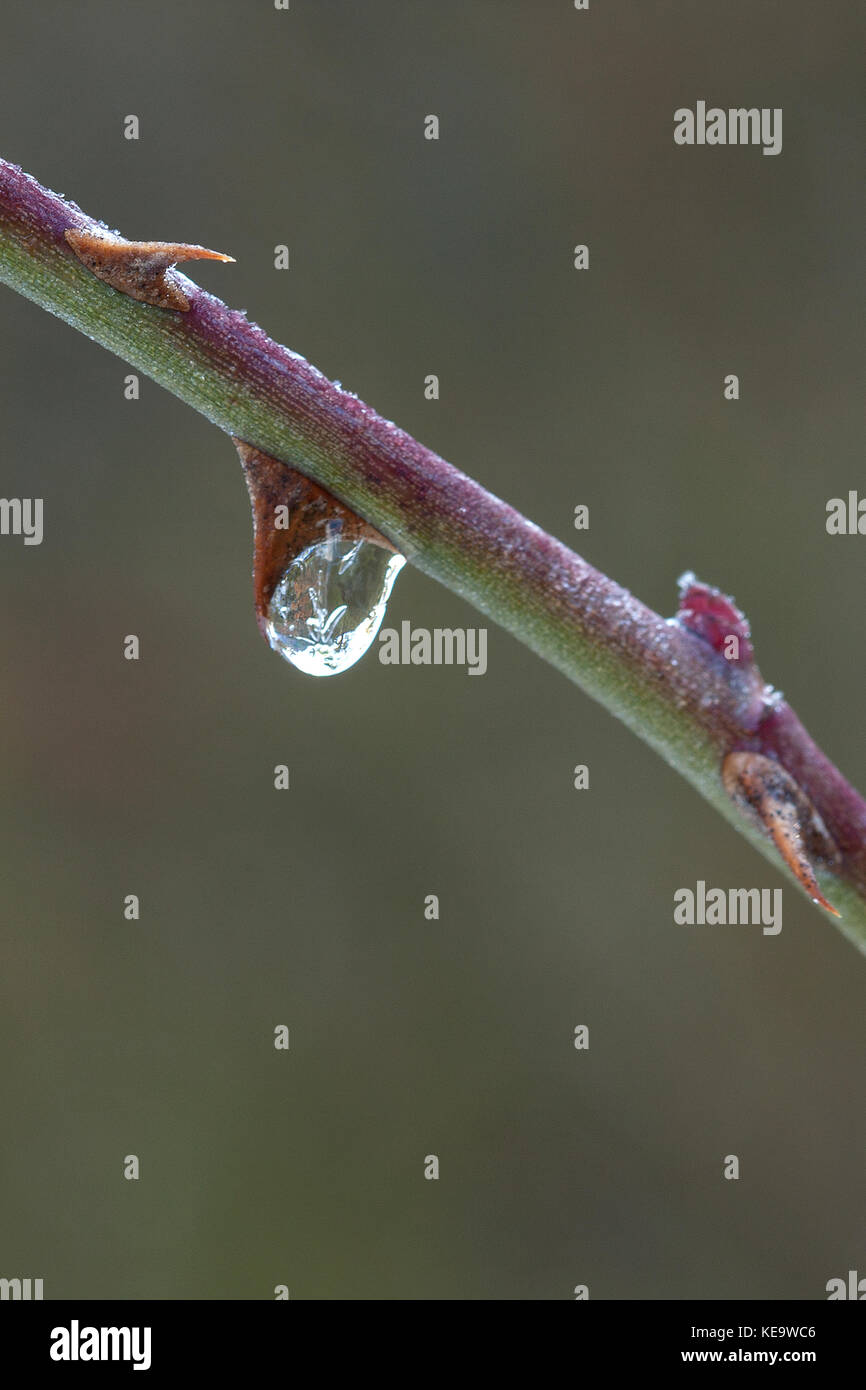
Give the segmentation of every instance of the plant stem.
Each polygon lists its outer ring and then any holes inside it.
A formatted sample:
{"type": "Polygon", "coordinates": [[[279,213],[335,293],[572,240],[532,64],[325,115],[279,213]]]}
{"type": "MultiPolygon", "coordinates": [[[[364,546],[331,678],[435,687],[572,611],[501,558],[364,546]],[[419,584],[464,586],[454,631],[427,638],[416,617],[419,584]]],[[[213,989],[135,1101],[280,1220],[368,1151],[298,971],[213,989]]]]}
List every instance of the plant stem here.
{"type": "Polygon", "coordinates": [[[679,622],[667,622],[525,518],[253,325],[179,274],[175,277],[189,303],[188,313],[156,308],[111,288],[83,265],[64,238],[66,230],[92,231],[101,225],[9,163],[0,160],[0,279],[112,351],[187,402],[218,427],[309,476],[384,533],[416,566],[473,604],[601,702],[673,765],[775,865],[784,868],[768,838],[745,818],[721,784],[720,762],[732,748],[755,749],[781,761],[806,792],[841,850],[837,865],[816,869],[823,889],[842,911],[842,929],[866,951],[866,804],[821,753],[783,702],[747,700],[735,673],[713,647],[679,622]]]}

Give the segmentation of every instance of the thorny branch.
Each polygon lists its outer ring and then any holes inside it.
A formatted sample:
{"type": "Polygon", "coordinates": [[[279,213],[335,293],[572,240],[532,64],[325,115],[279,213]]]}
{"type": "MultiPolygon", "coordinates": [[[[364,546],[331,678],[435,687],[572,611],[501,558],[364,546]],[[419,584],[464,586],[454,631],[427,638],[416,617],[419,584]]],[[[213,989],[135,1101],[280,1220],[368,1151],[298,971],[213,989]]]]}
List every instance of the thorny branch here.
{"type": "Polygon", "coordinates": [[[0,279],[151,376],[257,454],[305,475],[388,538],[412,563],[472,603],[600,701],[673,765],[772,862],[785,868],[816,903],[841,917],[842,930],[866,951],[866,803],[818,748],[787,703],[766,685],[755,664],[747,622],[731,601],[717,590],[685,576],[676,618],[667,622],[560,543],[258,328],[171,268],[178,259],[231,259],[183,243],[127,242],[10,163],[0,160],[0,279]]]}

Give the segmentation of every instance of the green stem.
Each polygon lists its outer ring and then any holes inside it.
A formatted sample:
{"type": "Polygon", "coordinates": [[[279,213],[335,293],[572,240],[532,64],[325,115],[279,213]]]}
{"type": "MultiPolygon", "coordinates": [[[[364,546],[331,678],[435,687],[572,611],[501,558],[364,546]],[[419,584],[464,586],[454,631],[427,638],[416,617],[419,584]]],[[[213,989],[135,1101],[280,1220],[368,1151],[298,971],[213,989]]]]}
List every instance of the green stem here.
{"type": "Polygon", "coordinates": [[[99,224],[10,164],[0,161],[0,279],[159,382],[225,431],[305,473],[382,531],[413,563],[502,625],[619,717],[685,776],[724,816],[778,867],[784,867],[766,836],[737,809],[721,783],[720,762],[732,748],[755,749],[780,759],[782,745],[794,749],[798,779],[842,849],[839,864],[818,874],[823,889],[843,911],[842,929],[866,950],[866,804],[816,748],[786,706],[761,701],[709,644],[681,623],[668,623],[586,562],[291,352],[182,276],[175,275],[190,303],[188,312],[157,308],[110,288],[81,263],[64,237],[66,229],[91,230],[99,224]]]}

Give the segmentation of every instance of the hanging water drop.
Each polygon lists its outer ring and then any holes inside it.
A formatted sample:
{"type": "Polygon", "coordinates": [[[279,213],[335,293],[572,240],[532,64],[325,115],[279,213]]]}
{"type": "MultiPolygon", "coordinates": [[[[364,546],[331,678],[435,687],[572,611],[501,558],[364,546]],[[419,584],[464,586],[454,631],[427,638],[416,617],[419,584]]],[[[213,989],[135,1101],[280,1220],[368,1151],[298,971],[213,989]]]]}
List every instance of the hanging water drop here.
{"type": "Polygon", "coordinates": [[[341,540],[337,526],[334,535],[306,548],[292,561],[275,588],[269,604],[266,632],[270,646],[306,674],[317,676],[337,675],[355,663],[368,649],[379,630],[393,585],[405,562],[404,557],[369,540],[341,540]]]}
{"type": "Polygon", "coordinates": [[[356,663],[372,644],[384,617],[387,601],[406,559],[376,529],[304,475],[259,450],[235,438],[251,498],[254,524],[254,594],[259,627],[272,648],[307,675],[326,676],[340,673],[356,663]]]}

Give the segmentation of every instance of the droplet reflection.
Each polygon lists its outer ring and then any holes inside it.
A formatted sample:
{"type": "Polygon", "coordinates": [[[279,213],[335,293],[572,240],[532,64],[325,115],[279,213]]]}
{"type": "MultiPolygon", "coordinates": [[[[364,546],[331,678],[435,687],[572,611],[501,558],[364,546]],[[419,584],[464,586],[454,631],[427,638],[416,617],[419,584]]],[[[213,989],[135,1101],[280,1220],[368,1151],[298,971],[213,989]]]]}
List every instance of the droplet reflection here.
{"type": "Polygon", "coordinates": [[[292,560],[274,589],[268,608],[266,634],[272,648],[303,672],[315,676],[327,676],[343,672],[357,662],[373,642],[384,618],[386,607],[396,579],[405,562],[404,556],[368,540],[341,540],[339,520],[329,526],[329,537],[303,550],[292,560]]]}

